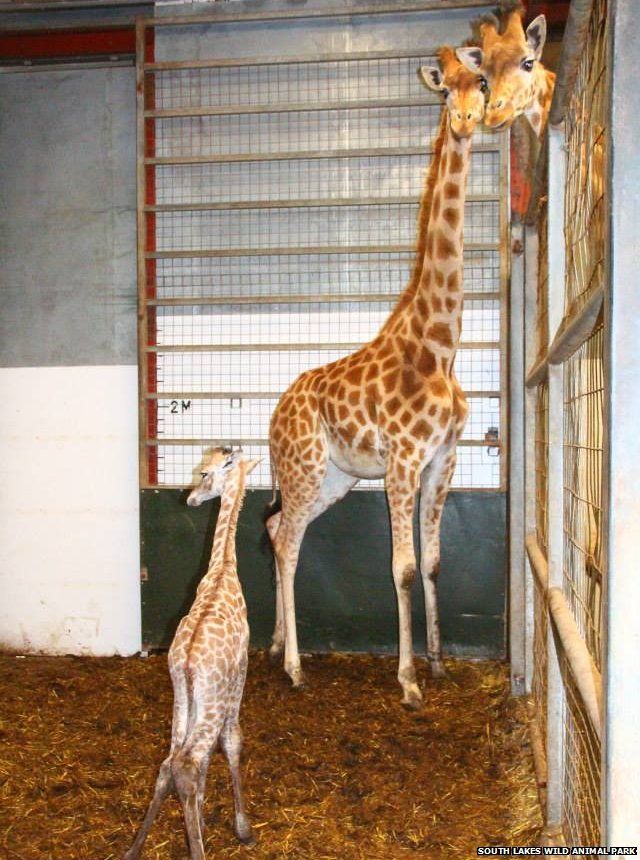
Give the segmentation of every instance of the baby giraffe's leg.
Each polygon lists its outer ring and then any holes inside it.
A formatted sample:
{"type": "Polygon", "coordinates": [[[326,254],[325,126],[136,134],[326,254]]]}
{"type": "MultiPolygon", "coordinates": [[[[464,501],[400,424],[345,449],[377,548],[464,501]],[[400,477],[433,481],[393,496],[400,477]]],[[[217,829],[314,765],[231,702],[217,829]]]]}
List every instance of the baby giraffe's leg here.
{"type": "Polygon", "coordinates": [[[198,783],[200,767],[205,750],[198,753],[194,747],[185,752],[181,751],[174,760],[172,770],[176,789],[182,805],[190,852],[190,860],[206,860],[202,835],[200,825],[198,803],[198,783]]]}
{"type": "Polygon", "coordinates": [[[171,765],[173,756],[169,755],[161,765],[156,782],[155,791],[139,830],[131,847],[124,856],[124,860],[137,860],[139,856],[150,829],[166,797],[173,787],[173,781],[171,765]]]}
{"type": "Polygon", "coordinates": [[[198,805],[198,814],[201,834],[204,836],[205,822],[203,810],[204,804],[204,798],[207,776],[212,750],[210,750],[208,754],[204,756],[201,762],[198,777],[197,795],[198,805]]]}
{"type": "Polygon", "coordinates": [[[242,732],[237,717],[232,717],[225,726],[220,737],[221,747],[230,768],[234,798],[235,814],[235,824],[234,829],[237,837],[243,844],[253,845],[255,841],[247,814],[246,816],[240,768],[240,761],[242,746],[242,732]]]}

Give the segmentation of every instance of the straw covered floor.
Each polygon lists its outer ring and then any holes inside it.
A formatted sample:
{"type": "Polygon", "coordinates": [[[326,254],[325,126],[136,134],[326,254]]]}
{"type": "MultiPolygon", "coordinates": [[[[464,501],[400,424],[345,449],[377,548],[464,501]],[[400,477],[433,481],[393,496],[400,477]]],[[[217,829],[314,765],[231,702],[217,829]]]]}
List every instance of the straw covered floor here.
{"type": "MultiPolygon", "coordinates": [[[[258,844],[250,851],[237,843],[232,832],[232,800],[226,763],[218,754],[212,758],[206,796],[206,856],[220,858],[327,860],[392,860],[403,858],[473,858],[478,844],[536,844],[541,822],[522,703],[509,698],[507,668],[499,663],[448,661],[449,678],[425,683],[425,708],[418,714],[401,709],[395,659],[370,656],[315,656],[304,661],[309,684],[303,692],[292,692],[281,668],[270,665],[263,653],[253,653],[241,716],[245,737],[244,772],[248,807],[258,844]]],[[[168,748],[172,694],[164,655],[126,659],[20,657],[0,655],[0,856],[17,860],[110,860],[123,857],[151,796],[157,769],[168,748]]],[[[188,857],[178,799],[169,797],[151,833],[143,856],[152,860],[171,860],[188,857]]]]}

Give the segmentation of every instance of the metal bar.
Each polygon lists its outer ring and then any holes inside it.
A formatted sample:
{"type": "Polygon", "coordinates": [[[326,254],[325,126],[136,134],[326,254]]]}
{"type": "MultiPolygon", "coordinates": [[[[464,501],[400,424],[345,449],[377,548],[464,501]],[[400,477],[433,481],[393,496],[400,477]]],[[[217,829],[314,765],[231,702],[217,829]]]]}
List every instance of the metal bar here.
{"type": "Polygon", "coordinates": [[[579,62],[583,55],[587,36],[593,0],[572,0],[564,32],[553,97],[550,109],[549,120],[550,124],[556,125],[563,122],[567,105],[573,90],[579,62]]]}
{"type": "Polygon", "coordinates": [[[602,286],[594,291],[579,312],[563,320],[560,327],[555,336],[548,352],[548,361],[552,364],[560,364],[567,361],[591,335],[601,312],[604,296],[604,287],[602,286]]]}
{"type": "MultiPolygon", "coordinates": [[[[317,150],[265,153],[234,153],[218,156],[184,156],[149,158],[144,161],[147,165],[160,165],[218,164],[274,161],[311,160],[338,158],[383,157],[393,157],[407,155],[430,155],[434,152],[431,147],[425,147],[405,146],[405,147],[317,150]]],[[[475,147],[475,152],[493,152],[500,151],[498,147],[488,144],[475,147]]]]}
{"type": "Polygon", "coordinates": [[[546,354],[544,357],[535,363],[528,373],[525,379],[525,384],[528,389],[532,389],[538,386],[540,382],[544,379],[548,371],[548,357],[546,354]]]}
{"type": "MultiPolygon", "coordinates": [[[[184,437],[174,438],[152,438],[146,440],[146,447],[154,447],[162,445],[181,447],[186,447],[212,444],[213,442],[222,443],[235,446],[248,445],[257,445],[268,446],[269,442],[269,438],[214,436],[216,437],[196,438],[188,438],[184,437]]],[[[483,440],[461,439],[456,443],[458,447],[495,447],[497,443],[483,440]]]]}
{"type": "Polygon", "coordinates": [[[240,57],[224,59],[204,59],[181,61],[164,61],[144,64],[145,72],[159,72],[171,70],[180,70],[272,65],[304,64],[330,62],[395,59],[406,59],[428,57],[435,57],[436,47],[431,47],[419,52],[414,50],[404,51],[383,50],[375,51],[323,53],[317,54],[250,57],[240,57]]]}
{"type": "MultiPolygon", "coordinates": [[[[267,351],[302,351],[328,349],[342,351],[354,351],[364,346],[368,341],[360,342],[338,343],[290,343],[236,344],[168,345],[154,345],[145,347],[146,353],[174,353],[240,351],[252,352],[267,351]]],[[[459,344],[458,349],[472,350],[477,349],[495,349],[500,346],[500,342],[488,341],[486,342],[465,342],[459,344]]]]}
{"type": "Polygon", "coordinates": [[[118,59],[110,60],[106,58],[99,60],[88,59],[84,61],[80,60],[71,61],[36,63],[31,61],[19,63],[5,64],[0,65],[0,74],[33,73],[33,72],[54,71],[67,72],[75,70],[85,71],[112,68],[132,67],[136,64],[133,56],[119,57],[118,59]]]}
{"type": "Polygon", "coordinates": [[[208,7],[207,12],[195,9],[192,15],[172,15],[162,16],[162,7],[156,7],[156,17],[152,19],[144,19],[145,25],[157,27],[164,26],[210,24],[234,22],[238,23],[300,19],[349,18],[362,16],[395,15],[458,9],[467,9],[487,6],[486,0],[423,0],[423,2],[407,2],[372,4],[362,4],[355,2],[340,3],[336,5],[325,3],[319,8],[299,8],[289,7],[285,10],[240,12],[211,12],[208,7]]]}
{"type": "MultiPolygon", "coordinates": [[[[146,253],[146,259],[212,258],[217,257],[259,256],[315,255],[334,254],[409,253],[414,252],[414,246],[406,244],[394,245],[352,246],[346,245],[281,247],[275,248],[246,248],[211,250],[203,250],[155,251],[146,253]]],[[[500,250],[500,243],[472,243],[466,242],[465,251],[500,250]]]]}
{"type": "Polygon", "coordinates": [[[509,335],[509,402],[510,406],[509,443],[510,450],[509,471],[509,643],[511,689],[512,695],[523,695],[526,691],[526,584],[524,508],[525,504],[524,461],[524,329],[524,256],[523,252],[524,232],[521,224],[511,224],[511,273],[509,335]]]}
{"type": "MultiPolygon", "coordinates": [[[[358,302],[383,302],[395,301],[402,295],[402,291],[393,293],[329,294],[331,293],[303,295],[285,295],[273,294],[266,296],[227,296],[185,297],[148,300],[147,305],[152,306],[166,306],[170,307],[187,306],[234,305],[304,304],[311,303],[358,302]]],[[[498,292],[474,293],[464,292],[464,302],[500,300],[502,295],[498,292]]]]}
{"type": "Polygon", "coordinates": [[[557,632],[583,702],[597,736],[601,739],[602,727],[601,719],[602,689],[602,678],[577,627],[571,610],[561,589],[556,587],[550,587],[546,593],[551,618],[557,632]]]}
{"type": "MultiPolygon", "coordinates": [[[[564,552],[564,398],[562,366],[550,366],[548,373],[548,576],[550,587],[562,587],[564,552]]],[[[563,128],[556,129],[550,127],[548,137],[549,154],[547,243],[548,247],[548,315],[550,330],[555,330],[563,317],[565,264],[564,221],[565,156],[563,128]]],[[[564,689],[553,630],[549,624],[547,643],[547,754],[548,776],[546,821],[547,827],[561,826],[563,818],[564,740],[563,721],[564,689]]]]}
{"type": "Polygon", "coordinates": [[[605,702],[604,713],[602,845],[640,845],[640,754],[637,716],[640,711],[640,686],[637,682],[640,647],[640,626],[628,620],[640,603],[640,580],[637,567],[640,471],[636,406],[640,399],[640,293],[637,288],[640,253],[640,161],[637,156],[640,117],[630,104],[638,104],[637,84],[632,71],[637,64],[633,46],[640,42],[640,20],[636,4],[610,0],[608,10],[610,107],[605,188],[606,231],[604,389],[604,487],[605,629],[604,666],[605,702]]]}
{"type": "MultiPolygon", "coordinates": [[[[326,198],[242,201],[231,201],[195,203],[158,204],[151,206],[145,206],[145,212],[211,211],[295,208],[310,208],[355,206],[417,204],[421,198],[417,196],[399,196],[358,198],[326,198]]],[[[474,194],[467,196],[467,202],[499,202],[500,196],[490,194],[474,194]]]]}
{"type": "Polygon", "coordinates": [[[137,302],[137,319],[139,375],[138,380],[139,474],[140,485],[144,486],[149,481],[147,457],[144,442],[148,434],[147,417],[147,406],[148,354],[142,347],[147,345],[147,322],[146,243],[146,217],[144,211],[146,196],[146,180],[144,163],[145,151],[144,106],[144,76],[142,68],[145,54],[145,35],[143,26],[137,21],[136,26],[136,96],[137,104],[136,127],[137,206],[137,279],[138,283],[137,302]]]}
{"type": "MultiPolygon", "coordinates": [[[[151,392],[146,394],[146,399],[167,400],[181,399],[188,400],[203,400],[220,399],[224,400],[233,399],[279,399],[283,392],[279,390],[270,392],[260,391],[187,391],[169,391],[151,392]]],[[[465,398],[500,398],[500,391],[465,391],[465,398]]]]}
{"type": "Polygon", "coordinates": [[[546,594],[549,584],[548,564],[545,556],[538,544],[535,532],[530,532],[527,536],[525,542],[525,547],[532,570],[543,593],[546,594]]]}
{"type": "Polygon", "coordinates": [[[333,100],[329,101],[276,103],[255,105],[242,103],[220,106],[182,107],[148,110],[144,112],[146,118],[162,119],[183,117],[224,116],[231,115],[312,112],[317,112],[335,110],[366,110],[381,108],[437,106],[439,103],[438,99],[425,97],[415,98],[406,97],[402,98],[381,100],[362,100],[339,101],[333,100]]]}

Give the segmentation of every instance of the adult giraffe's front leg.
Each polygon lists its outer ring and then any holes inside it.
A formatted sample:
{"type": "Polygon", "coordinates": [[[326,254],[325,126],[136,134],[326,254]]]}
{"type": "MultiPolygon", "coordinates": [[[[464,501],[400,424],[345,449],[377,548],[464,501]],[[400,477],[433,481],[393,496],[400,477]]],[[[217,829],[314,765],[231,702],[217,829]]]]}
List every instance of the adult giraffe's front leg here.
{"type": "Polygon", "coordinates": [[[387,472],[386,481],[386,488],[390,512],[392,539],[392,568],[398,606],[399,638],[399,654],[398,679],[403,691],[402,704],[409,709],[418,710],[422,704],[422,695],[418,686],[414,663],[412,631],[411,600],[411,590],[415,580],[417,565],[413,537],[413,518],[416,490],[412,484],[407,484],[406,476],[407,468],[399,476],[397,466],[391,465],[387,472]]]}
{"type": "Polygon", "coordinates": [[[422,472],[419,515],[420,523],[421,562],[420,566],[423,583],[425,604],[427,637],[427,657],[432,677],[439,678],[446,675],[443,663],[437,595],[437,583],[440,566],[440,534],[442,513],[455,467],[456,457],[456,439],[452,437],[437,450],[431,462],[422,472]]]}

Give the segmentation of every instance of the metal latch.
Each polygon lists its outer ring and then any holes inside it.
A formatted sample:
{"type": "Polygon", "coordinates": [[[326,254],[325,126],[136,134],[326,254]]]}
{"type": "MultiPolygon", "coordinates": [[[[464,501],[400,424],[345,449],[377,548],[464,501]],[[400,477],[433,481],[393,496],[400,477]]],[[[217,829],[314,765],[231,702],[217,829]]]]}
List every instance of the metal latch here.
{"type": "Polygon", "coordinates": [[[499,431],[497,427],[491,426],[485,432],[484,440],[487,445],[487,456],[497,457],[500,455],[501,445],[499,437],[499,431]]]}

